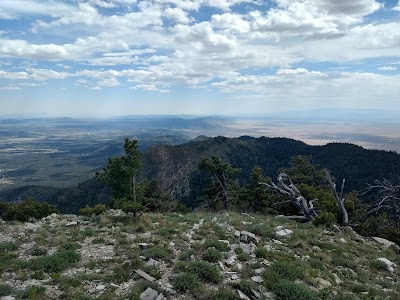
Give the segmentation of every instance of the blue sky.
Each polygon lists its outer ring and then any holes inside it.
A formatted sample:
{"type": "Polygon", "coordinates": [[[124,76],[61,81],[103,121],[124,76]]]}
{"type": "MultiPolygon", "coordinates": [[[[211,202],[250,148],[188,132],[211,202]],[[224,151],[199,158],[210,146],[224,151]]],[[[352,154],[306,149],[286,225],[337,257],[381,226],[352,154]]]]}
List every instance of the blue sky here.
{"type": "Polygon", "coordinates": [[[0,2],[0,114],[43,113],[54,115],[106,116],[136,114],[208,114],[277,113],[318,108],[385,109],[400,112],[400,3],[396,0],[385,1],[365,0],[174,0],[14,0],[0,2]]]}

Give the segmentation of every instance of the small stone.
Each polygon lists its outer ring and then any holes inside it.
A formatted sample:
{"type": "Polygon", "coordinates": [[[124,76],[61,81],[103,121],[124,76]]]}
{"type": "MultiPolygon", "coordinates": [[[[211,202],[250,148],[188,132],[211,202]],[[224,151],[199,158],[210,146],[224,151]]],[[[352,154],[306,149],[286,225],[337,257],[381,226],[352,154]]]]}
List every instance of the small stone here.
{"type": "Polygon", "coordinates": [[[317,246],[313,246],[312,249],[314,252],[320,252],[321,250],[321,248],[317,246]]]}
{"type": "Polygon", "coordinates": [[[169,247],[171,247],[171,248],[175,246],[175,243],[171,242],[169,243],[169,247]]]}
{"type": "Polygon", "coordinates": [[[145,272],[139,269],[134,271],[136,272],[136,273],[145,279],[152,282],[156,280],[156,279],[145,272]]]}
{"type": "Polygon", "coordinates": [[[223,262],[219,261],[218,263],[221,270],[225,270],[225,268],[223,262]]]}
{"type": "Polygon", "coordinates": [[[235,262],[235,258],[236,257],[233,256],[229,257],[229,258],[225,260],[225,264],[229,266],[233,265],[235,262]]]}
{"type": "Polygon", "coordinates": [[[73,221],[65,224],[66,227],[77,226],[78,224],[78,222],[77,221],[73,221]]]}
{"type": "Polygon", "coordinates": [[[0,297],[0,300],[16,300],[16,298],[12,296],[2,296],[4,297],[0,297]]]}
{"type": "Polygon", "coordinates": [[[320,289],[328,288],[332,286],[331,282],[329,282],[329,281],[322,278],[316,278],[316,280],[319,284],[320,285],[319,288],[320,289]]]}
{"type": "Polygon", "coordinates": [[[250,298],[240,290],[237,290],[239,295],[240,300],[241,299],[250,300],[250,298]]]}
{"type": "Polygon", "coordinates": [[[275,232],[277,236],[281,236],[282,237],[290,235],[294,232],[293,231],[289,229],[286,229],[282,226],[277,226],[276,228],[276,232],[275,232]]]}
{"type": "Polygon", "coordinates": [[[392,246],[397,249],[400,249],[400,247],[396,244],[393,242],[383,238],[377,237],[372,237],[373,240],[378,243],[382,245],[385,250],[386,250],[391,246],[392,246]]]}
{"type": "Polygon", "coordinates": [[[149,245],[148,243],[138,243],[138,245],[141,250],[145,250],[149,245]]]}
{"type": "Polygon", "coordinates": [[[334,279],[336,284],[338,284],[342,283],[342,281],[336,273],[333,273],[334,279]]]}
{"type": "Polygon", "coordinates": [[[96,291],[102,291],[106,288],[105,285],[100,285],[96,286],[96,291]]]}
{"type": "Polygon", "coordinates": [[[272,242],[275,244],[279,245],[283,245],[283,242],[282,242],[278,240],[272,239],[272,242]]]}
{"type": "Polygon", "coordinates": [[[240,279],[240,277],[236,274],[232,274],[234,275],[231,275],[230,279],[234,281],[240,279]]]}
{"type": "Polygon", "coordinates": [[[215,217],[210,221],[216,223],[218,219],[216,218],[218,217],[215,217]]]}
{"type": "Polygon", "coordinates": [[[260,276],[254,276],[250,278],[252,279],[250,280],[252,280],[257,283],[262,283],[264,281],[262,277],[260,276]]]}
{"type": "Polygon", "coordinates": [[[230,242],[227,240],[218,240],[218,242],[224,243],[228,245],[229,246],[230,246],[230,242]]]}
{"type": "Polygon", "coordinates": [[[140,294],[140,300],[156,300],[158,296],[158,292],[153,289],[149,287],[144,291],[144,292],[140,294]]]}
{"type": "Polygon", "coordinates": [[[263,268],[259,268],[254,271],[256,275],[257,274],[258,275],[262,273],[265,269],[266,268],[261,267],[263,268]]]}
{"type": "Polygon", "coordinates": [[[163,294],[159,294],[157,298],[155,299],[158,300],[165,300],[166,299],[164,295],[163,294]]]}
{"type": "Polygon", "coordinates": [[[347,243],[347,242],[344,238],[340,238],[339,241],[342,243],[347,243]]]}
{"type": "Polygon", "coordinates": [[[49,216],[52,218],[56,218],[58,216],[57,213],[53,213],[49,216]]]}
{"type": "Polygon", "coordinates": [[[341,233],[342,231],[338,226],[334,224],[332,227],[331,231],[338,233],[341,233]]]}
{"type": "Polygon", "coordinates": [[[192,230],[199,230],[200,229],[200,225],[198,224],[194,224],[192,228],[192,230]]]}
{"type": "Polygon", "coordinates": [[[158,261],[151,258],[149,258],[149,259],[146,263],[146,265],[151,266],[158,266],[160,263],[158,261]]]}
{"type": "Polygon", "coordinates": [[[243,269],[243,265],[241,263],[237,263],[236,267],[238,271],[241,271],[243,269]]]}
{"type": "Polygon", "coordinates": [[[388,259],[386,258],[378,258],[377,260],[382,262],[386,264],[388,268],[388,269],[390,272],[394,272],[394,267],[397,265],[388,259]]]}

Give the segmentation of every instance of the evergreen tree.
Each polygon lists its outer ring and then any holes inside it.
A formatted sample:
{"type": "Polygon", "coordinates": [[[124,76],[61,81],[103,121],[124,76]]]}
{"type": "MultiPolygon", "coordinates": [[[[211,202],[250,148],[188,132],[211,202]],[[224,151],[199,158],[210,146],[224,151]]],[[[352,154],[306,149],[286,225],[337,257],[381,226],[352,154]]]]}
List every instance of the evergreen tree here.
{"type": "Polygon", "coordinates": [[[108,159],[108,164],[101,173],[96,173],[96,178],[109,186],[112,191],[114,199],[128,198],[136,202],[137,200],[137,186],[136,179],[139,174],[141,165],[140,160],[141,154],[138,148],[138,140],[130,140],[126,138],[124,144],[125,155],[120,157],[108,159]]]}
{"type": "Polygon", "coordinates": [[[234,197],[234,190],[237,189],[237,184],[234,179],[236,175],[240,173],[241,169],[233,168],[230,164],[223,161],[217,156],[214,155],[209,158],[203,158],[198,166],[200,171],[202,171],[207,177],[207,183],[203,191],[208,197],[208,202],[209,206],[215,209],[219,208],[222,204],[223,209],[227,210],[230,203],[234,197]]]}

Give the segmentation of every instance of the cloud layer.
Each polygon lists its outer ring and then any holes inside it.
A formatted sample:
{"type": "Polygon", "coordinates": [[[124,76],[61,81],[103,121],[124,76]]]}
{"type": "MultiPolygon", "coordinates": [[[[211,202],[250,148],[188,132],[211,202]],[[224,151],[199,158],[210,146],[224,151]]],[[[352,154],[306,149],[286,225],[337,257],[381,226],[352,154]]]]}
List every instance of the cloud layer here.
{"type": "Polygon", "coordinates": [[[46,89],[55,81],[64,83],[66,88],[94,90],[111,89],[133,93],[140,91],[161,95],[171,93],[179,96],[185,90],[194,93],[201,89],[232,98],[258,101],[262,98],[269,103],[283,99],[290,101],[307,98],[334,104],[333,94],[338,102],[351,101],[357,106],[368,105],[373,106],[382,101],[394,102],[399,96],[398,83],[399,73],[395,65],[400,59],[400,5],[367,0],[277,0],[273,1],[243,0],[92,0],[85,1],[48,0],[13,0],[0,3],[0,17],[7,26],[0,32],[0,87],[9,91],[36,87],[46,89]],[[36,85],[39,81],[49,83],[36,85]]]}

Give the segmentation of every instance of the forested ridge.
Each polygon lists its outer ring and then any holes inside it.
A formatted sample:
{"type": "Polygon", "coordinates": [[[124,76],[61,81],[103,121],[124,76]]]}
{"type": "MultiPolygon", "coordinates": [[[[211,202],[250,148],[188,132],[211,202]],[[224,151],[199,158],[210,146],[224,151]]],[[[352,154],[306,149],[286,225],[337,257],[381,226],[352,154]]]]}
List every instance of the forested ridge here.
{"type": "MultiPolygon", "coordinates": [[[[162,188],[171,192],[190,206],[195,199],[202,194],[203,180],[198,165],[202,158],[216,155],[236,168],[242,169],[237,175],[238,182],[243,185],[247,183],[255,166],[260,166],[264,176],[275,179],[281,168],[290,167],[291,158],[297,155],[311,156],[311,162],[329,170],[333,176],[339,179],[346,179],[345,192],[359,191],[365,188],[367,183],[371,183],[376,179],[386,178],[390,181],[396,181],[400,170],[400,155],[394,152],[379,150],[368,150],[356,145],[345,143],[332,143],[322,146],[311,146],[296,140],[285,138],[269,138],[265,137],[257,138],[245,136],[238,138],[228,138],[224,137],[208,138],[203,137],[184,144],[175,146],[159,145],[154,146],[142,153],[140,179],[156,180],[162,188]]],[[[14,201],[22,199],[27,195],[41,201],[46,201],[56,205],[63,212],[76,212],[83,206],[107,202],[111,195],[109,190],[102,184],[93,178],[82,182],[78,185],[65,189],[58,189],[51,187],[30,186],[21,188],[1,191],[0,196],[1,200],[14,201]]]]}

